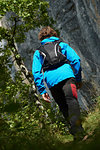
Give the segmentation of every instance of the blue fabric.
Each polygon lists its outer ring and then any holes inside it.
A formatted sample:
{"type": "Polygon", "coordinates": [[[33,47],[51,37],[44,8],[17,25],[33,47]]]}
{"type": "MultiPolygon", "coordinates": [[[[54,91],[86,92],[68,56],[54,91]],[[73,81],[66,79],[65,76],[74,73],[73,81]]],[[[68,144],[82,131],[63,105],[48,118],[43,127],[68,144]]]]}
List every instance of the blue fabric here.
{"type": "MultiPolygon", "coordinates": [[[[48,88],[50,88],[62,81],[68,78],[72,77],[76,78],[77,81],[81,81],[81,75],[80,62],[80,58],[77,54],[67,43],[62,42],[58,45],[60,45],[62,54],[64,54],[67,58],[70,61],[71,66],[67,63],[61,66],[56,69],[49,70],[44,72],[44,76],[42,72],[41,72],[43,61],[43,56],[41,55],[40,54],[38,50],[36,50],[33,56],[32,72],[34,79],[34,81],[37,87],[38,87],[38,91],[39,91],[41,95],[45,93],[46,93],[46,88],[43,81],[44,79],[47,84],[48,88]],[[74,69],[74,73],[71,67],[72,66],[74,69]]],[[[59,38],[55,37],[49,37],[51,38],[44,39],[41,43],[42,45],[46,43],[47,42],[52,42],[56,40],[59,40],[59,38]]]]}

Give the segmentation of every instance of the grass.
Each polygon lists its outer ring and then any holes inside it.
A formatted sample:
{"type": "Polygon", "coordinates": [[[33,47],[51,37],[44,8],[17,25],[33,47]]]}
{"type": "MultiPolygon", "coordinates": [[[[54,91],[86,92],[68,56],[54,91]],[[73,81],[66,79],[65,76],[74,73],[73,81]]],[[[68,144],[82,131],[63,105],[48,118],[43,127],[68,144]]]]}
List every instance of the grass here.
{"type": "Polygon", "coordinates": [[[78,142],[80,141],[75,142],[73,141],[73,137],[70,135],[58,135],[58,138],[59,144],[55,145],[58,147],[55,147],[55,150],[57,149],[58,150],[63,150],[67,149],[74,150],[72,149],[77,150],[89,150],[100,149],[100,97],[97,98],[97,103],[94,109],[95,110],[90,111],[85,117],[84,115],[83,121],[84,119],[83,124],[83,126],[88,136],[88,138],[84,141],[82,141],[78,142]]]}
{"type": "Polygon", "coordinates": [[[42,150],[89,150],[100,149],[100,97],[97,98],[97,103],[94,109],[95,110],[90,111],[87,115],[83,117],[83,126],[88,136],[88,138],[84,141],[73,141],[73,136],[67,133],[65,135],[63,132],[63,134],[59,131],[53,133],[55,134],[51,134],[51,132],[46,130],[42,131],[38,136],[38,138],[30,137],[28,135],[18,136],[17,138],[16,134],[12,141],[11,143],[8,139],[8,141],[4,139],[4,141],[2,138],[0,145],[0,150],[39,150],[37,149],[42,150]],[[2,145],[3,143],[3,147],[2,145]]]}
{"type": "Polygon", "coordinates": [[[94,110],[92,111],[90,111],[90,112],[87,116],[84,121],[83,126],[88,134],[92,137],[97,136],[95,135],[100,134],[100,97],[97,98],[97,103],[94,110]]]}

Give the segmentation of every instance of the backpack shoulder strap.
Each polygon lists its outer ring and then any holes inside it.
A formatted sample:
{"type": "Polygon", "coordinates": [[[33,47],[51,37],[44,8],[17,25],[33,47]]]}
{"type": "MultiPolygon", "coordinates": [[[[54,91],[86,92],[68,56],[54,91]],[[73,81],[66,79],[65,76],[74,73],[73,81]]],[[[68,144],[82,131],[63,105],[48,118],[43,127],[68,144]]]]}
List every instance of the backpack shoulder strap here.
{"type": "Polygon", "coordinates": [[[50,58],[50,57],[48,53],[45,49],[45,45],[41,45],[38,49],[41,55],[43,55],[45,59],[47,57],[49,60],[50,58]]]}
{"type": "Polygon", "coordinates": [[[58,45],[63,41],[59,40],[54,41],[55,45],[57,42],[57,46],[61,47],[58,45]]]}

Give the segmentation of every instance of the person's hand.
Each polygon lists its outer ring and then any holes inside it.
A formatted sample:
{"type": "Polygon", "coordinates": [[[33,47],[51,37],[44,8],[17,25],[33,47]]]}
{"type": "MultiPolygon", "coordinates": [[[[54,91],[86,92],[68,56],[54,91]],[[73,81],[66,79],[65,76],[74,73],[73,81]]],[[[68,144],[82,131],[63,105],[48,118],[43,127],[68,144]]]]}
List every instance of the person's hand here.
{"type": "Polygon", "coordinates": [[[51,103],[50,98],[48,94],[49,93],[46,93],[42,94],[42,97],[46,102],[51,103]]]}
{"type": "Polygon", "coordinates": [[[81,82],[77,82],[76,85],[77,89],[80,89],[82,87],[83,83],[80,81],[81,82]]]}

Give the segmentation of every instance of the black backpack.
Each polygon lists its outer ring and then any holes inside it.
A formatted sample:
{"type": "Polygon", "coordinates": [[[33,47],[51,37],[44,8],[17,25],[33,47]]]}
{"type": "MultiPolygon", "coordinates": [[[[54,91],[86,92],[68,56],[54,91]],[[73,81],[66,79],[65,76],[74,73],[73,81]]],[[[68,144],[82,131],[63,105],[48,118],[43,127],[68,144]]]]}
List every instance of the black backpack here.
{"type": "Polygon", "coordinates": [[[48,42],[45,44],[40,46],[38,49],[40,53],[44,58],[44,62],[42,66],[43,70],[44,71],[57,68],[64,64],[66,62],[67,62],[66,56],[61,53],[61,46],[60,48],[59,43],[62,41],[58,40],[60,41],[48,42]]]}

